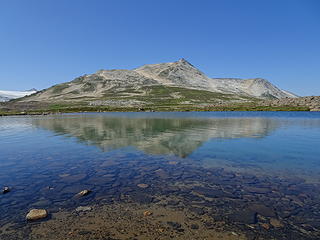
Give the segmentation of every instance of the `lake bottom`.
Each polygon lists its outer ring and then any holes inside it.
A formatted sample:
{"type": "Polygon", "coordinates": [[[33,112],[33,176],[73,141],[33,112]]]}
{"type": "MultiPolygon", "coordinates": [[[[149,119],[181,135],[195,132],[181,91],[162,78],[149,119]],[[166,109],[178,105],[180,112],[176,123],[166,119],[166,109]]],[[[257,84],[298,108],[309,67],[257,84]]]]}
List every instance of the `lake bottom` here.
{"type": "MultiPolygon", "coordinates": [[[[70,169],[59,175],[59,181],[52,181],[50,185],[42,184],[40,201],[36,202],[30,196],[30,202],[26,199],[20,199],[23,206],[12,208],[7,204],[8,211],[2,216],[0,233],[1,239],[320,239],[320,189],[318,183],[307,183],[302,178],[280,177],[234,172],[220,168],[206,168],[189,163],[186,159],[165,157],[155,157],[150,161],[137,157],[129,162],[118,159],[105,161],[91,167],[95,170],[96,174],[74,172],[70,169]],[[32,207],[45,208],[49,213],[49,217],[43,221],[29,222],[23,220],[27,209],[32,207]],[[78,197],[77,192],[89,188],[92,192],[85,196],[78,197]]],[[[1,196],[2,200],[7,197],[10,201],[17,190],[13,188],[11,192],[1,196]]],[[[19,201],[18,193],[15,195],[13,206],[19,201]]]]}

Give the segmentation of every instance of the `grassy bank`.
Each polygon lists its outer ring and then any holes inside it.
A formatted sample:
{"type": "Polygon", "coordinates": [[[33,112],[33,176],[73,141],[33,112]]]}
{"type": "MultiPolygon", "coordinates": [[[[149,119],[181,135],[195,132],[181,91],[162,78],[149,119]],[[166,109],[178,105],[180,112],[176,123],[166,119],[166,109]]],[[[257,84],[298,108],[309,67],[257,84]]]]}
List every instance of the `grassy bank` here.
{"type": "Polygon", "coordinates": [[[21,111],[16,110],[2,111],[0,109],[0,116],[21,115],[42,115],[64,113],[91,112],[159,112],[163,111],[167,112],[171,111],[175,112],[194,111],[310,111],[309,107],[301,106],[297,107],[289,106],[257,106],[253,104],[243,104],[220,106],[215,106],[211,107],[205,106],[170,105],[152,106],[148,105],[143,107],[121,107],[99,106],[78,106],[58,105],[57,104],[44,109],[36,109],[21,111]]]}

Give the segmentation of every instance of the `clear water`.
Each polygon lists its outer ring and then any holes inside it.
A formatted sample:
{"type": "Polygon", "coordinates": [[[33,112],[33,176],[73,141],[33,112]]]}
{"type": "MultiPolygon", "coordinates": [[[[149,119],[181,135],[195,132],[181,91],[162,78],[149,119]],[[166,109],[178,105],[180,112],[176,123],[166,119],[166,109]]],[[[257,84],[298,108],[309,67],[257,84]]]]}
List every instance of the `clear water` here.
{"type": "MultiPolygon", "coordinates": [[[[69,200],[78,192],[84,189],[90,189],[94,192],[81,204],[87,204],[93,201],[98,202],[102,198],[114,193],[121,188],[115,183],[119,181],[129,189],[134,178],[136,180],[140,177],[130,172],[131,167],[155,169],[159,168],[167,170],[163,163],[177,162],[186,169],[221,170],[241,176],[248,175],[266,179],[288,179],[317,187],[320,181],[320,113],[299,112],[191,112],[189,113],[95,113],[24,117],[0,117],[0,187],[9,186],[13,189],[9,194],[0,195],[0,224],[11,222],[22,222],[28,209],[39,206],[49,208],[51,212],[75,206],[78,202],[69,200]],[[119,176],[120,169],[127,169],[128,175],[119,176]],[[112,186],[106,187],[106,181],[113,182],[112,186]],[[48,192],[50,188],[55,189],[54,193],[48,192]]],[[[168,168],[167,182],[173,181],[170,177],[171,164],[168,168]]],[[[296,195],[304,193],[303,186],[296,195]]],[[[189,179],[198,178],[191,174],[189,179]]],[[[313,231],[317,231],[317,226],[313,226],[313,231]]],[[[312,219],[317,216],[307,216],[312,219]]]]}

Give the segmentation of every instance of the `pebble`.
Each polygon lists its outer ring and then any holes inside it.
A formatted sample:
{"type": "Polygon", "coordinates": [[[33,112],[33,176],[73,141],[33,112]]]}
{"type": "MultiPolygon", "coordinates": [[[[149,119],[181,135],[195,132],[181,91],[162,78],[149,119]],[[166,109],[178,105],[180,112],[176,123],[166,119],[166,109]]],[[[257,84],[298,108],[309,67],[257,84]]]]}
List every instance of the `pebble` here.
{"type": "Polygon", "coordinates": [[[140,188],[144,188],[142,189],[147,188],[150,186],[147,184],[142,184],[144,183],[136,185],[140,188]]]}
{"type": "Polygon", "coordinates": [[[48,212],[44,209],[32,209],[32,211],[31,209],[27,215],[26,214],[26,219],[29,220],[36,220],[46,218],[48,216],[48,212]]]}
{"type": "Polygon", "coordinates": [[[177,165],[179,163],[175,161],[171,161],[167,163],[170,165],[177,165]]]}
{"type": "Polygon", "coordinates": [[[91,211],[92,209],[92,207],[86,206],[80,206],[75,209],[76,212],[87,211],[91,211]]]}
{"type": "Polygon", "coordinates": [[[145,217],[150,216],[154,213],[150,211],[145,211],[143,214],[145,217]]]}
{"type": "Polygon", "coordinates": [[[262,223],[261,225],[264,229],[269,230],[270,229],[270,225],[266,223],[262,223]]]}

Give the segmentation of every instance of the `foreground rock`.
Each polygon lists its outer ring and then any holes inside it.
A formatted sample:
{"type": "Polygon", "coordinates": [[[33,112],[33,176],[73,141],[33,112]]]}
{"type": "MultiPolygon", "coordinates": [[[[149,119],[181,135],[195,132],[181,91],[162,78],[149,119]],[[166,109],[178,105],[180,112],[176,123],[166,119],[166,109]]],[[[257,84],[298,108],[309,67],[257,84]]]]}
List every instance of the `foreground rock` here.
{"type": "Polygon", "coordinates": [[[31,210],[30,210],[26,217],[27,220],[37,220],[45,218],[48,216],[48,212],[44,209],[33,209],[31,210]]]}

